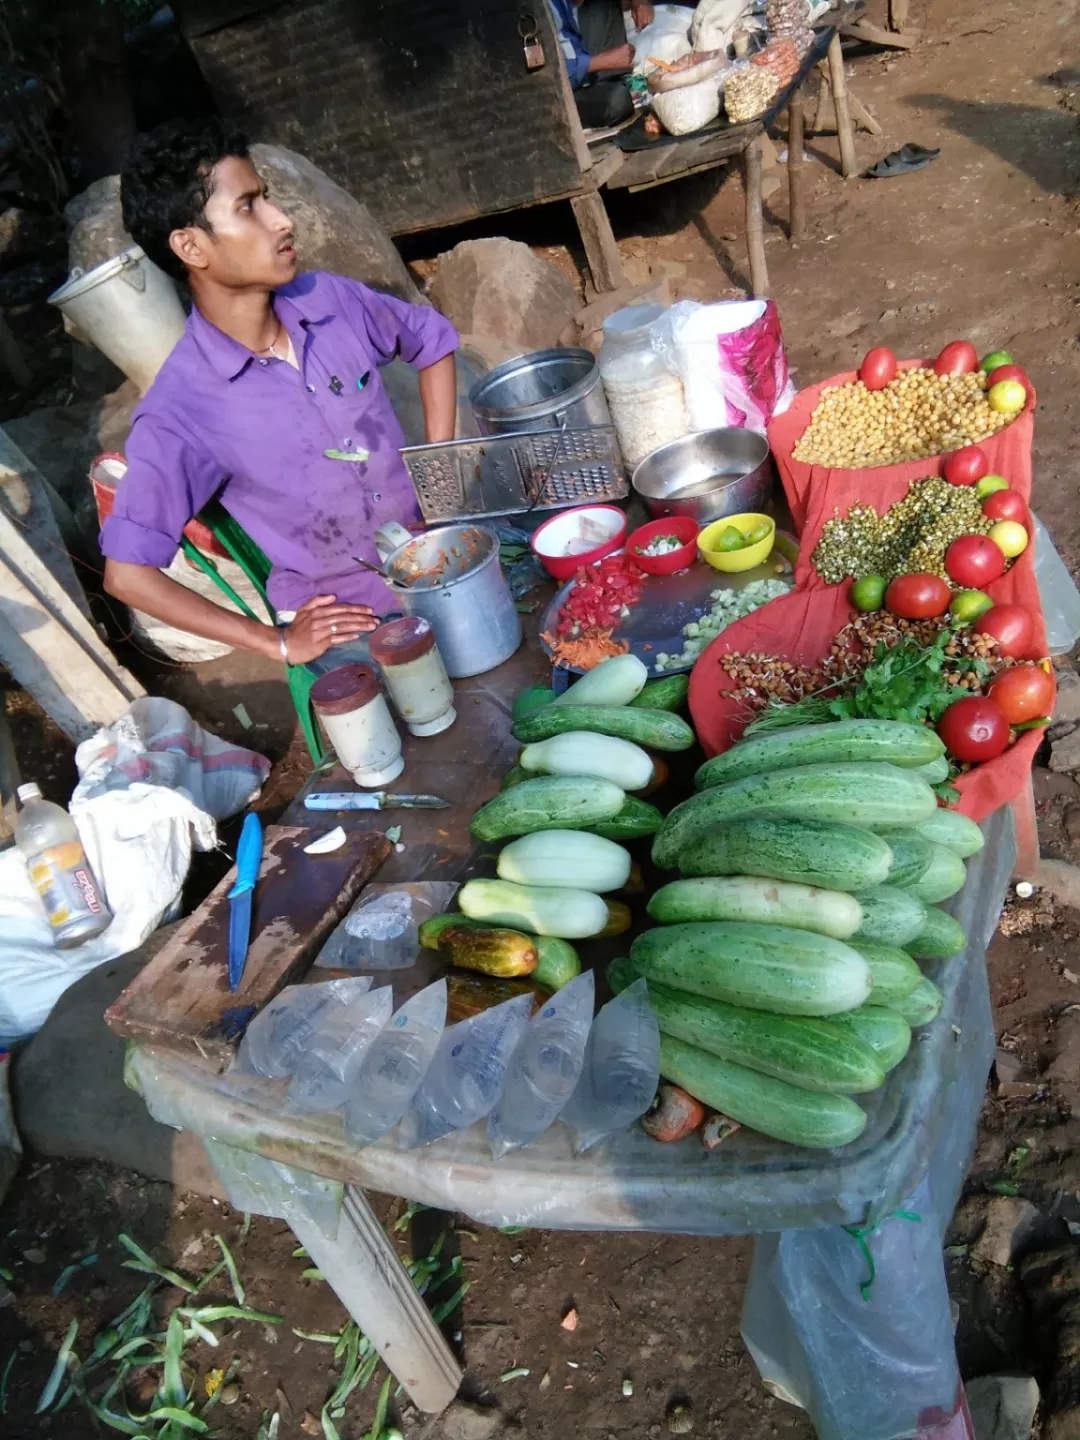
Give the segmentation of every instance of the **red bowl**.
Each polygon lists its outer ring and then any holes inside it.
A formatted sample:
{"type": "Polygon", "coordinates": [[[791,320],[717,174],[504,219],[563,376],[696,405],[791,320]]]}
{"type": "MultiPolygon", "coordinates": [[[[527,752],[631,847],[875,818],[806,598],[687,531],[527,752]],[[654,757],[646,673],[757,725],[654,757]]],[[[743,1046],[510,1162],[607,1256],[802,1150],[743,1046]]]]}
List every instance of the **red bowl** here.
{"type": "Polygon", "coordinates": [[[700,526],[688,516],[671,516],[652,521],[636,529],[626,541],[626,552],[640,568],[648,574],[656,576],[666,576],[688,568],[695,561],[697,554],[697,538],[700,526]],[[639,552],[653,540],[663,535],[675,535],[682,543],[679,548],[662,555],[649,556],[639,552]]]}
{"type": "Polygon", "coordinates": [[[623,547],[627,528],[625,515],[618,507],[610,505],[584,505],[561,511],[540,525],[531,537],[530,546],[548,572],[559,581],[571,579],[580,568],[588,566],[623,547]],[[588,516],[608,533],[604,540],[584,550],[568,550],[568,546],[581,532],[582,520],[588,516]]]}

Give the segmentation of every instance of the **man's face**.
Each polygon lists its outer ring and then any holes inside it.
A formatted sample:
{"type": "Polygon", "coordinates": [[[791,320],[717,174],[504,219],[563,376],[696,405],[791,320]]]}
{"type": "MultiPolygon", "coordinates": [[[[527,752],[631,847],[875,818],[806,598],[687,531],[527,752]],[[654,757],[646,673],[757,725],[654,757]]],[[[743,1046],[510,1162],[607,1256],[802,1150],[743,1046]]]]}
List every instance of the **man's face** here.
{"type": "Polygon", "coordinates": [[[296,275],[297,263],[292,226],[289,218],[269,201],[264,184],[249,159],[226,157],[213,168],[205,212],[208,231],[196,226],[173,234],[174,247],[188,266],[209,280],[228,288],[265,287],[274,289],[290,282],[296,275]]]}

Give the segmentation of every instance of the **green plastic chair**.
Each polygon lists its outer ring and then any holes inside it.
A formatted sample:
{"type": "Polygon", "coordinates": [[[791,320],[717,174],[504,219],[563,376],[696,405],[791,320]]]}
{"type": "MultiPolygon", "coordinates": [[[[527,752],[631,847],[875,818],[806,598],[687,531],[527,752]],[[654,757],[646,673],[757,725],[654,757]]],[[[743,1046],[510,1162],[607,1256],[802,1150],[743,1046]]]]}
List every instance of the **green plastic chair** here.
{"type": "MultiPolygon", "coordinates": [[[[266,586],[272,566],[266,554],[216,499],[207,504],[197,517],[238,565],[258,592],[265,606],[270,623],[276,623],[276,612],[267,597],[266,586]]],[[[322,764],[324,751],[310,693],[317,676],[304,665],[285,664],[287,683],[309,752],[315,765],[322,764]]],[[[186,558],[203,570],[242,613],[255,620],[260,619],[224,576],[213,559],[197,548],[185,533],[181,543],[186,558]]]]}

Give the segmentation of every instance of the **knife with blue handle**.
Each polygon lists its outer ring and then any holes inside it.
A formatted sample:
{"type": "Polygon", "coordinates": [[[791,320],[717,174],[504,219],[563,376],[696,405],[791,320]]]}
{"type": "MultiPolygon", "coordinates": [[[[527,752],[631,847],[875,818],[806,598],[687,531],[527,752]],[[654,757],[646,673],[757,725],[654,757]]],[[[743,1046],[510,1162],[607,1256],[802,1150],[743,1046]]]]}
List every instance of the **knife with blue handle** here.
{"type": "Polygon", "coordinates": [[[261,864],[263,845],[263,832],[258,816],[251,811],[245,818],[237,849],[235,883],[228,892],[230,907],[228,960],[229,987],[233,993],[237,990],[243,975],[250,941],[251,916],[253,891],[261,864]]]}

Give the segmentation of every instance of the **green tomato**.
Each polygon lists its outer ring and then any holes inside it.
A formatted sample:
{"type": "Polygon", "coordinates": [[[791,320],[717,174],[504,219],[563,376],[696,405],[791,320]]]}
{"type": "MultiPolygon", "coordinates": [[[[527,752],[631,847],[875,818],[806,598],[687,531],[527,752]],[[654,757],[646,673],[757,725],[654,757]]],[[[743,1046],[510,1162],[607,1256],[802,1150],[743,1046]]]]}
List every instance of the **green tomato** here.
{"type": "Polygon", "coordinates": [[[993,493],[1009,488],[1009,483],[1002,475],[988,474],[976,482],[975,491],[978,498],[983,500],[993,493]]]}
{"type": "Polygon", "coordinates": [[[950,614],[957,621],[964,624],[972,622],[993,607],[994,602],[988,595],[978,589],[960,590],[953,598],[949,607],[950,614]]]}
{"type": "Polygon", "coordinates": [[[984,372],[989,373],[1001,366],[1015,363],[1009,353],[1004,350],[995,350],[983,358],[979,368],[984,372]]]}
{"type": "Polygon", "coordinates": [[[888,582],[884,576],[871,574],[860,578],[852,584],[850,595],[851,601],[855,608],[865,613],[879,611],[882,607],[888,582]]]}

